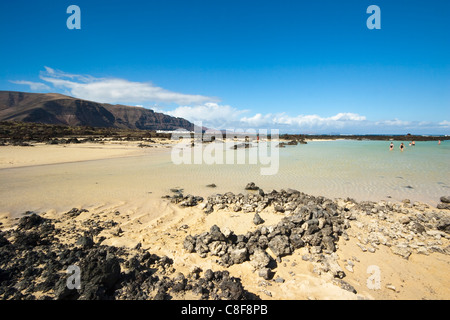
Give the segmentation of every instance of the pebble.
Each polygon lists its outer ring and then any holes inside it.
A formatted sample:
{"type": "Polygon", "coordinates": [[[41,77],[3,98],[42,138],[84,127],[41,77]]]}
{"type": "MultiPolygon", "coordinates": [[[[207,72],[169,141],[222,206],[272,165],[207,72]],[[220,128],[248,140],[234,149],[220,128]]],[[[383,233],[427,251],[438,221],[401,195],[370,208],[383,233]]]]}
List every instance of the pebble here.
{"type": "Polygon", "coordinates": [[[275,280],[276,283],[284,283],[285,281],[283,278],[279,277],[278,276],[275,280]]]}
{"type": "Polygon", "coordinates": [[[119,226],[115,226],[117,227],[112,228],[110,232],[111,232],[111,235],[116,236],[120,236],[120,234],[124,232],[122,230],[119,226]]]}
{"type": "Polygon", "coordinates": [[[258,286],[267,287],[267,286],[271,286],[273,285],[269,282],[262,280],[258,282],[258,286]]]}
{"type": "Polygon", "coordinates": [[[266,280],[269,280],[271,278],[272,274],[271,270],[268,268],[263,268],[259,270],[258,273],[259,276],[266,280]]]}
{"type": "Polygon", "coordinates": [[[262,292],[266,295],[270,297],[272,297],[272,293],[270,291],[266,290],[261,290],[261,292],[262,292]]]}
{"type": "Polygon", "coordinates": [[[400,256],[405,259],[408,259],[411,254],[411,249],[409,248],[405,245],[400,244],[400,245],[391,246],[391,248],[390,248],[393,253],[400,256]]]}
{"type": "Polygon", "coordinates": [[[396,287],[395,286],[391,284],[387,284],[386,287],[386,288],[395,292],[396,291],[396,287]]]}
{"type": "Polygon", "coordinates": [[[356,245],[363,251],[361,252],[366,252],[367,250],[367,248],[361,244],[360,243],[356,243],[356,245]]]}
{"type": "Polygon", "coordinates": [[[400,218],[399,221],[400,223],[404,224],[408,224],[411,220],[408,216],[404,216],[400,218]]]}
{"type": "Polygon", "coordinates": [[[418,254],[429,255],[429,253],[427,249],[423,247],[418,247],[416,250],[416,251],[418,254]]]}

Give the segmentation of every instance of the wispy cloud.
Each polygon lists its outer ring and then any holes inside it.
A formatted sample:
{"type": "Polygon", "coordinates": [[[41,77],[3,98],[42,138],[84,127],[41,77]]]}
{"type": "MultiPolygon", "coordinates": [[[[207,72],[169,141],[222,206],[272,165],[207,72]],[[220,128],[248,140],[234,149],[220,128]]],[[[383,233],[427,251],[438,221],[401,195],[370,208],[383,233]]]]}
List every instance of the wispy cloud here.
{"type": "MultiPolygon", "coordinates": [[[[82,99],[111,103],[143,103],[147,104],[151,103],[184,104],[194,104],[217,101],[218,99],[201,95],[185,94],[172,91],[156,86],[149,82],[139,82],[116,78],[97,78],[89,75],[71,74],[45,66],[45,71],[40,72],[40,79],[50,84],[54,88],[62,90],[67,94],[82,99]]],[[[29,85],[32,90],[38,90],[43,89],[50,90],[50,87],[45,84],[34,83],[29,81],[17,81],[13,83],[29,85]]]]}
{"type": "Polygon", "coordinates": [[[28,81],[22,80],[16,81],[10,80],[11,83],[22,85],[28,85],[32,91],[47,91],[52,89],[47,85],[43,83],[37,82],[28,81]]]}
{"type": "Polygon", "coordinates": [[[46,71],[41,71],[40,74],[45,76],[46,75],[55,78],[63,78],[78,79],[79,81],[86,82],[92,81],[96,79],[97,78],[87,75],[71,74],[63,71],[54,69],[46,66],[44,66],[45,70],[46,71]]]}
{"type": "Polygon", "coordinates": [[[398,119],[395,119],[391,120],[387,120],[379,121],[375,122],[376,125],[380,125],[395,126],[409,126],[413,123],[410,121],[403,121],[398,119]]]}

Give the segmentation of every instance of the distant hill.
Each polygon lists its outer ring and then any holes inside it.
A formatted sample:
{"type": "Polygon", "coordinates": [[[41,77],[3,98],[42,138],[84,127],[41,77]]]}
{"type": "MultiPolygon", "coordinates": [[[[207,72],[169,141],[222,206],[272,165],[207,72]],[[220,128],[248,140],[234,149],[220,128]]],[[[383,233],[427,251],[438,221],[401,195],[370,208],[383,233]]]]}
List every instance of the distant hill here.
{"type": "Polygon", "coordinates": [[[173,117],[144,108],[121,105],[114,105],[103,103],[99,103],[54,93],[43,94],[39,93],[31,93],[7,91],[0,91],[0,121],[17,121],[74,126],[107,127],[113,128],[149,130],[175,130],[180,128],[192,131],[195,127],[192,123],[182,118],[173,117]]]}

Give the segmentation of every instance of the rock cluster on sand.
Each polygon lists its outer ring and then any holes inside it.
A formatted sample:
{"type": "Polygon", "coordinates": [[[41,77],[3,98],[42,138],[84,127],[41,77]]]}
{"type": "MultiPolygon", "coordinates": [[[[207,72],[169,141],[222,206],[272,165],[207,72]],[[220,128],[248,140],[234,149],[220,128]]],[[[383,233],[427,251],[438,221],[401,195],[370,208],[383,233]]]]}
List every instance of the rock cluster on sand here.
{"type": "MultiPolygon", "coordinates": [[[[216,224],[207,232],[186,237],[183,244],[186,251],[195,252],[205,259],[208,255],[218,257],[217,262],[226,267],[248,261],[255,269],[258,275],[266,279],[272,278],[277,265],[282,257],[292,254],[294,250],[304,247],[308,248],[309,254],[304,255],[302,259],[313,263],[315,273],[320,274],[326,273],[332,275],[335,284],[348,291],[355,292],[354,288],[343,280],[345,273],[337,261],[336,247],[339,237],[349,240],[348,229],[353,225],[355,230],[351,234],[359,240],[358,245],[363,252],[373,253],[382,245],[388,246],[393,253],[407,259],[414,252],[418,254],[428,254],[435,252],[450,254],[450,246],[446,240],[450,240],[450,216],[448,211],[437,211],[424,204],[418,202],[411,204],[409,200],[399,203],[363,201],[359,203],[351,199],[340,199],[332,200],[321,197],[315,197],[290,189],[265,193],[253,183],[248,183],[246,190],[259,190],[257,194],[235,194],[231,193],[211,195],[201,207],[209,208],[204,212],[208,214],[215,209],[227,212],[255,213],[253,222],[257,225],[261,224],[259,213],[271,206],[274,212],[285,215],[277,225],[261,226],[253,232],[237,235],[227,229],[221,230],[216,224]]],[[[346,268],[349,272],[353,272],[353,262],[348,260],[346,268]]]]}
{"type": "Polygon", "coordinates": [[[285,213],[286,215],[298,213],[304,206],[313,205],[317,204],[321,206],[324,204],[328,212],[336,211],[336,204],[331,200],[321,197],[314,197],[292,189],[288,189],[279,191],[274,190],[269,193],[266,193],[252,182],[246,185],[245,190],[258,191],[257,193],[240,194],[235,194],[230,192],[223,194],[215,194],[208,197],[206,201],[202,205],[205,209],[211,212],[210,209],[230,209],[236,212],[242,211],[259,213],[267,207],[273,205],[275,211],[281,213],[285,213]]]}
{"type": "Polygon", "coordinates": [[[269,249],[279,262],[282,257],[292,254],[294,250],[307,246],[314,252],[318,254],[322,252],[332,254],[336,249],[336,242],[349,226],[348,222],[341,216],[335,203],[322,197],[312,197],[291,189],[273,192],[263,195],[259,194],[237,195],[230,193],[208,197],[207,204],[220,208],[228,207],[235,211],[237,206],[246,212],[256,212],[254,221],[257,225],[263,223],[258,213],[268,206],[272,204],[277,212],[290,212],[277,225],[260,227],[256,230],[242,235],[236,235],[230,230],[223,231],[216,225],[211,228],[209,232],[187,236],[184,241],[184,248],[189,252],[197,252],[201,257],[205,257],[209,254],[220,258],[219,263],[227,267],[249,261],[263,278],[270,278],[273,273],[269,270],[275,267],[276,263],[265,250],[269,249]]]}
{"type": "MultiPolygon", "coordinates": [[[[190,292],[202,299],[246,299],[259,297],[246,291],[238,278],[231,277],[227,271],[213,271],[209,269],[203,272],[200,268],[196,267],[188,274],[177,273],[173,266],[172,260],[166,256],[160,257],[140,248],[128,249],[102,245],[100,240],[94,242],[94,236],[106,228],[114,228],[113,224],[90,221],[86,230],[60,230],[55,227],[54,221],[32,214],[21,218],[16,229],[0,232],[0,299],[78,299],[82,300],[113,299],[127,300],[150,299],[169,299],[190,292]],[[65,270],[72,265],[76,265],[81,269],[80,289],[69,289],[67,285],[68,275],[65,270]],[[68,232],[78,237],[77,243],[66,244],[58,238],[68,232]]],[[[73,209],[62,218],[71,219],[86,210],[73,209]]]]}
{"type": "Polygon", "coordinates": [[[203,197],[190,195],[184,196],[181,189],[171,189],[171,190],[173,194],[172,196],[168,195],[162,197],[168,199],[173,203],[180,205],[182,207],[189,207],[196,206],[204,200],[203,197]]]}
{"type": "Polygon", "coordinates": [[[406,198],[402,203],[380,202],[362,202],[358,203],[351,201],[341,204],[345,209],[344,217],[355,221],[353,228],[359,230],[356,235],[359,242],[358,245],[363,252],[375,252],[380,245],[387,246],[395,254],[403,258],[408,259],[412,253],[423,254],[428,255],[433,252],[438,252],[444,254],[450,254],[450,246],[442,240],[446,240],[450,239],[450,213],[446,210],[439,211],[430,209],[428,205],[416,202],[412,203],[406,198]]]}
{"type": "Polygon", "coordinates": [[[247,184],[245,188],[245,190],[257,190],[260,188],[256,186],[254,182],[251,182],[247,184]]]}
{"type": "Polygon", "coordinates": [[[450,196],[443,196],[440,198],[441,204],[440,202],[437,206],[438,209],[449,209],[450,211],[450,196]]]}

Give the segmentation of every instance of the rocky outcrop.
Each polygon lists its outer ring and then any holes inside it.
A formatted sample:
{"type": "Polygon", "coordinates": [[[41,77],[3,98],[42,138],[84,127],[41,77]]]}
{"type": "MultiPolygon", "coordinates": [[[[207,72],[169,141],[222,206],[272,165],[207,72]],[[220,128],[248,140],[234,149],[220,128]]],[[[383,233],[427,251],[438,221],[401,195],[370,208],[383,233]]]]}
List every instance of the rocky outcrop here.
{"type": "MultiPolygon", "coordinates": [[[[118,300],[171,299],[175,296],[182,296],[189,291],[200,299],[223,299],[228,300],[255,299],[259,297],[245,290],[240,279],[233,277],[226,271],[203,270],[195,266],[187,275],[178,272],[174,269],[172,259],[166,256],[161,257],[144,250],[139,246],[133,249],[103,245],[100,239],[94,242],[93,237],[103,230],[116,227],[113,223],[99,223],[89,220],[85,222],[86,230],[62,230],[55,228],[54,221],[32,214],[21,218],[16,228],[0,233],[0,299],[27,300],[41,299],[70,300],[118,300]],[[69,266],[78,266],[81,272],[79,289],[68,286],[70,273],[66,272],[69,266]],[[67,231],[79,238],[75,244],[67,244],[60,241],[57,237],[63,237],[67,231]]],[[[248,257],[245,250],[237,249],[229,255],[235,263],[240,263],[248,257]]],[[[71,219],[85,211],[74,209],[62,216],[62,219],[71,219]]],[[[211,233],[215,241],[224,240],[216,229],[211,233]]]]}

